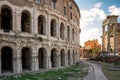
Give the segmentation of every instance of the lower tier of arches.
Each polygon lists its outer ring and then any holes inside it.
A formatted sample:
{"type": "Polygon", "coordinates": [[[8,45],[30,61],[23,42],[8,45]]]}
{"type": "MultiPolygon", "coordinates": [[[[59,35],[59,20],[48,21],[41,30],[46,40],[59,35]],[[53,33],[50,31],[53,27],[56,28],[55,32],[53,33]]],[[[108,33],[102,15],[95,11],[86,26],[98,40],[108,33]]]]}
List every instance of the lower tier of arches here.
{"type": "Polygon", "coordinates": [[[27,71],[36,71],[44,69],[58,68],[62,67],[66,67],[73,64],[77,63],[79,60],[79,50],[70,48],[66,49],[67,48],[62,48],[58,49],[54,47],[50,48],[34,46],[28,47],[29,46],[25,46],[19,47],[21,46],[7,45],[3,45],[1,46],[0,47],[0,74],[3,74],[7,72],[8,73],[21,73],[27,71]]]}

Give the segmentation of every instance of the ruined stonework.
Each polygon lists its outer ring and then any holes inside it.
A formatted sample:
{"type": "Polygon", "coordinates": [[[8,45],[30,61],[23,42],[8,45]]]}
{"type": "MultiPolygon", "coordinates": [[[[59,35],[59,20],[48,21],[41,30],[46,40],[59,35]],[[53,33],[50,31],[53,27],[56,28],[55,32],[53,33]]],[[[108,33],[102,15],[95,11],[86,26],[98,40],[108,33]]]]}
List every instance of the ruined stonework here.
{"type": "Polygon", "coordinates": [[[16,73],[21,73],[27,71],[37,71],[43,69],[47,69],[65,67],[73,64],[78,62],[79,60],[79,36],[80,32],[79,23],[80,13],[78,7],[75,2],[74,0],[0,0],[0,74],[4,74],[5,72],[16,73]]]}
{"type": "Polygon", "coordinates": [[[103,29],[102,33],[103,31],[102,38],[102,51],[109,54],[107,55],[109,56],[113,55],[112,56],[114,55],[115,56],[119,56],[120,54],[119,55],[120,51],[120,24],[117,20],[118,16],[112,15],[108,16],[106,16],[108,17],[104,20],[102,28],[103,29]]]}

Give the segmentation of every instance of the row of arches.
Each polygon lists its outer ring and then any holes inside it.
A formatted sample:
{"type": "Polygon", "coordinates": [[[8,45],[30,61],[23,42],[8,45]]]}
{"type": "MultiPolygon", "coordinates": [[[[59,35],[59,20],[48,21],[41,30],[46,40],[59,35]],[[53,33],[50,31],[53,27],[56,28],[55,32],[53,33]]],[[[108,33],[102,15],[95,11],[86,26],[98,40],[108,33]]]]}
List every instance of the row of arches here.
{"type": "MultiPolygon", "coordinates": [[[[66,28],[63,22],[61,22],[60,27],[60,31],[57,31],[58,27],[57,26],[57,21],[55,19],[51,19],[50,24],[50,36],[55,37],[57,37],[57,33],[60,32],[60,37],[63,41],[65,38],[65,34],[68,34],[66,35],[69,42],[70,40],[70,35],[73,37],[71,37],[74,41],[74,36],[76,35],[77,37],[77,34],[75,34],[75,30],[73,27],[72,31],[68,25],[67,29],[64,28],[66,28]],[[66,32],[68,33],[65,33],[66,32]]],[[[5,33],[6,32],[10,32],[8,31],[13,30],[13,17],[12,10],[9,6],[5,5],[3,7],[2,5],[1,11],[1,15],[0,20],[1,18],[0,22],[1,20],[1,29],[3,29],[5,33]]],[[[31,27],[32,20],[31,19],[31,15],[29,11],[25,10],[23,12],[22,10],[21,17],[21,32],[26,32],[30,33],[32,32],[31,27]]],[[[37,19],[38,23],[37,24],[38,28],[37,31],[38,29],[38,34],[42,35],[46,35],[46,31],[47,27],[46,20],[45,16],[41,15],[39,15],[37,19]]]]}
{"type": "MultiPolygon", "coordinates": [[[[60,62],[60,66],[66,66],[66,60],[68,60],[68,61],[67,65],[71,65],[72,58],[74,63],[75,61],[75,57],[77,57],[77,55],[76,55],[77,53],[73,53],[73,56],[71,52],[70,53],[70,48],[68,51],[66,56],[66,54],[64,49],[63,48],[60,52],[60,54],[58,57],[58,53],[57,49],[53,48],[51,51],[50,60],[51,64],[51,68],[53,68],[57,67],[59,62],[60,62]]],[[[13,55],[13,49],[11,47],[7,46],[6,46],[2,48],[1,51],[1,71],[2,73],[9,72],[13,72],[13,64],[14,60],[13,55]]],[[[32,52],[30,48],[28,47],[23,47],[21,51],[21,58],[20,56],[22,71],[26,71],[27,69],[27,71],[31,70],[32,58],[32,52]]],[[[43,48],[39,48],[37,57],[38,61],[38,68],[41,69],[46,69],[47,67],[47,61],[48,63],[47,59],[48,61],[47,57],[48,59],[47,51],[46,49],[42,47],[43,48]]],[[[72,51],[74,52],[74,50],[72,51]]]]}

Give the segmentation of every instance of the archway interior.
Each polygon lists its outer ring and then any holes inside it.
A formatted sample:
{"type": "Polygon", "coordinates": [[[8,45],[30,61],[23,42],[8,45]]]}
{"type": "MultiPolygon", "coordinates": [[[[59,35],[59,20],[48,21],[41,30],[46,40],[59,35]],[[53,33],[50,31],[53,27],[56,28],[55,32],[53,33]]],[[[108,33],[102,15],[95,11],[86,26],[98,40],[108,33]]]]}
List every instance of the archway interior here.
{"type": "Polygon", "coordinates": [[[68,50],[68,65],[70,65],[70,50],[68,50]]]}
{"type": "Polygon", "coordinates": [[[70,40],[70,27],[68,25],[67,30],[67,36],[69,42],[70,40]]]}
{"type": "Polygon", "coordinates": [[[73,63],[75,63],[75,51],[73,49],[73,63]]]}
{"type": "Polygon", "coordinates": [[[61,53],[61,66],[65,66],[65,52],[62,48],[61,53]]]}
{"type": "Polygon", "coordinates": [[[44,16],[40,15],[38,18],[38,34],[45,35],[45,27],[44,24],[45,26],[45,21],[44,16]]]}
{"type": "Polygon", "coordinates": [[[23,32],[30,32],[30,17],[28,13],[29,12],[22,12],[21,24],[22,28],[21,27],[22,31],[23,32]]]}
{"type": "Polygon", "coordinates": [[[56,49],[53,49],[51,52],[51,64],[52,68],[55,67],[57,67],[57,53],[56,49]]]}
{"type": "Polygon", "coordinates": [[[12,71],[12,66],[13,68],[12,63],[12,49],[9,47],[6,47],[2,48],[2,52],[1,50],[2,54],[1,56],[2,64],[2,72],[7,71],[12,71]]]}
{"type": "Polygon", "coordinates": [[[29,48],[26,47],[22,49],[22,69],[25,70],[30,70],[30,65],[31,59],[30,61],[31,57],[31,55],[30,57],[31,52],[29,48]]]}
{"type": "Polygon", "coordinates": [[[56,22],[57,21],[53,20],[51,22],[51,30],[50,28],[51,32],[51,36],[53,37],[56,37],[56,22]]]}
{"type": "Polygon", "coordinates": [[[65,24],[61,23],[60,28],[60,37],[63,41],[64,37],[64,25],[65,24]]]}
{"type": "Polygon", "coordinates": [[[44,48],[40,48],[39,51],[38,57],[39,63],[39,69],[47,67],[46,66],[46,60],[45,62],[46,58],[45,56],[46,52],[44,48]]]}
{"type": "Polygon", "coordinates": [[[1,28],[4,29],[4,32],[9,32],[9,30],[12,30],[12,17],[11,12],[8,8],[4,7],[6,8],[2,8],[1,13],[1,28]]]}

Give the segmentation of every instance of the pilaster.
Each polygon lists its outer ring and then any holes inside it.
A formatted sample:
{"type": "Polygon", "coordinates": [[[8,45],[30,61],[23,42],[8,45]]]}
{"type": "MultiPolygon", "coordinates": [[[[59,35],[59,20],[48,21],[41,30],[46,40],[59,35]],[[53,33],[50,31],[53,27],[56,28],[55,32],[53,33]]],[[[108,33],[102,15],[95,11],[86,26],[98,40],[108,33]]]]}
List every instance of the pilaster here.
{"type": "Polygon", "coordinates": [[[14,31],[16,31],[16,12],[13,12],[12,15],[12,26],[13,24],[12,29],[14,31]]]}
{"type": "Polygon", "coordinates": [[[46,28],[47,32],[46,33],[48,40],[50,40],[50,21],[51,23],[50,19],[50,15],[51,14],[47,13],[46,25],[47,27],[46,28]]]}
{"type": "Polygon", "coordinates": [[[20,12],[19,12],[17,13],[16,14],[16,32],[21,32],[21,18],[22,16],[20,12]]]}
{"type": "Polygon", "coordinates": [[[19,46],[15,46],[15,49],[13,55],[13,72],[16,73],[21,73],[22,72],[22,68],[21,57],[21,50],[19,46]]]}
{"type": "Polygon", "coordinates": [[[60,55],[57,55],[57,67],[60,68],[61,66],[61,60],[60,55]]]}
{"type": "Polygon", "coordinates": [[[35,47],[35,44],[32,48],[31,63],[31,70],[34,71],[35,71],[39,70],[38,59],[38,54],[37,56],[38,50],[37,52],[37,47],[35,47]]]}

